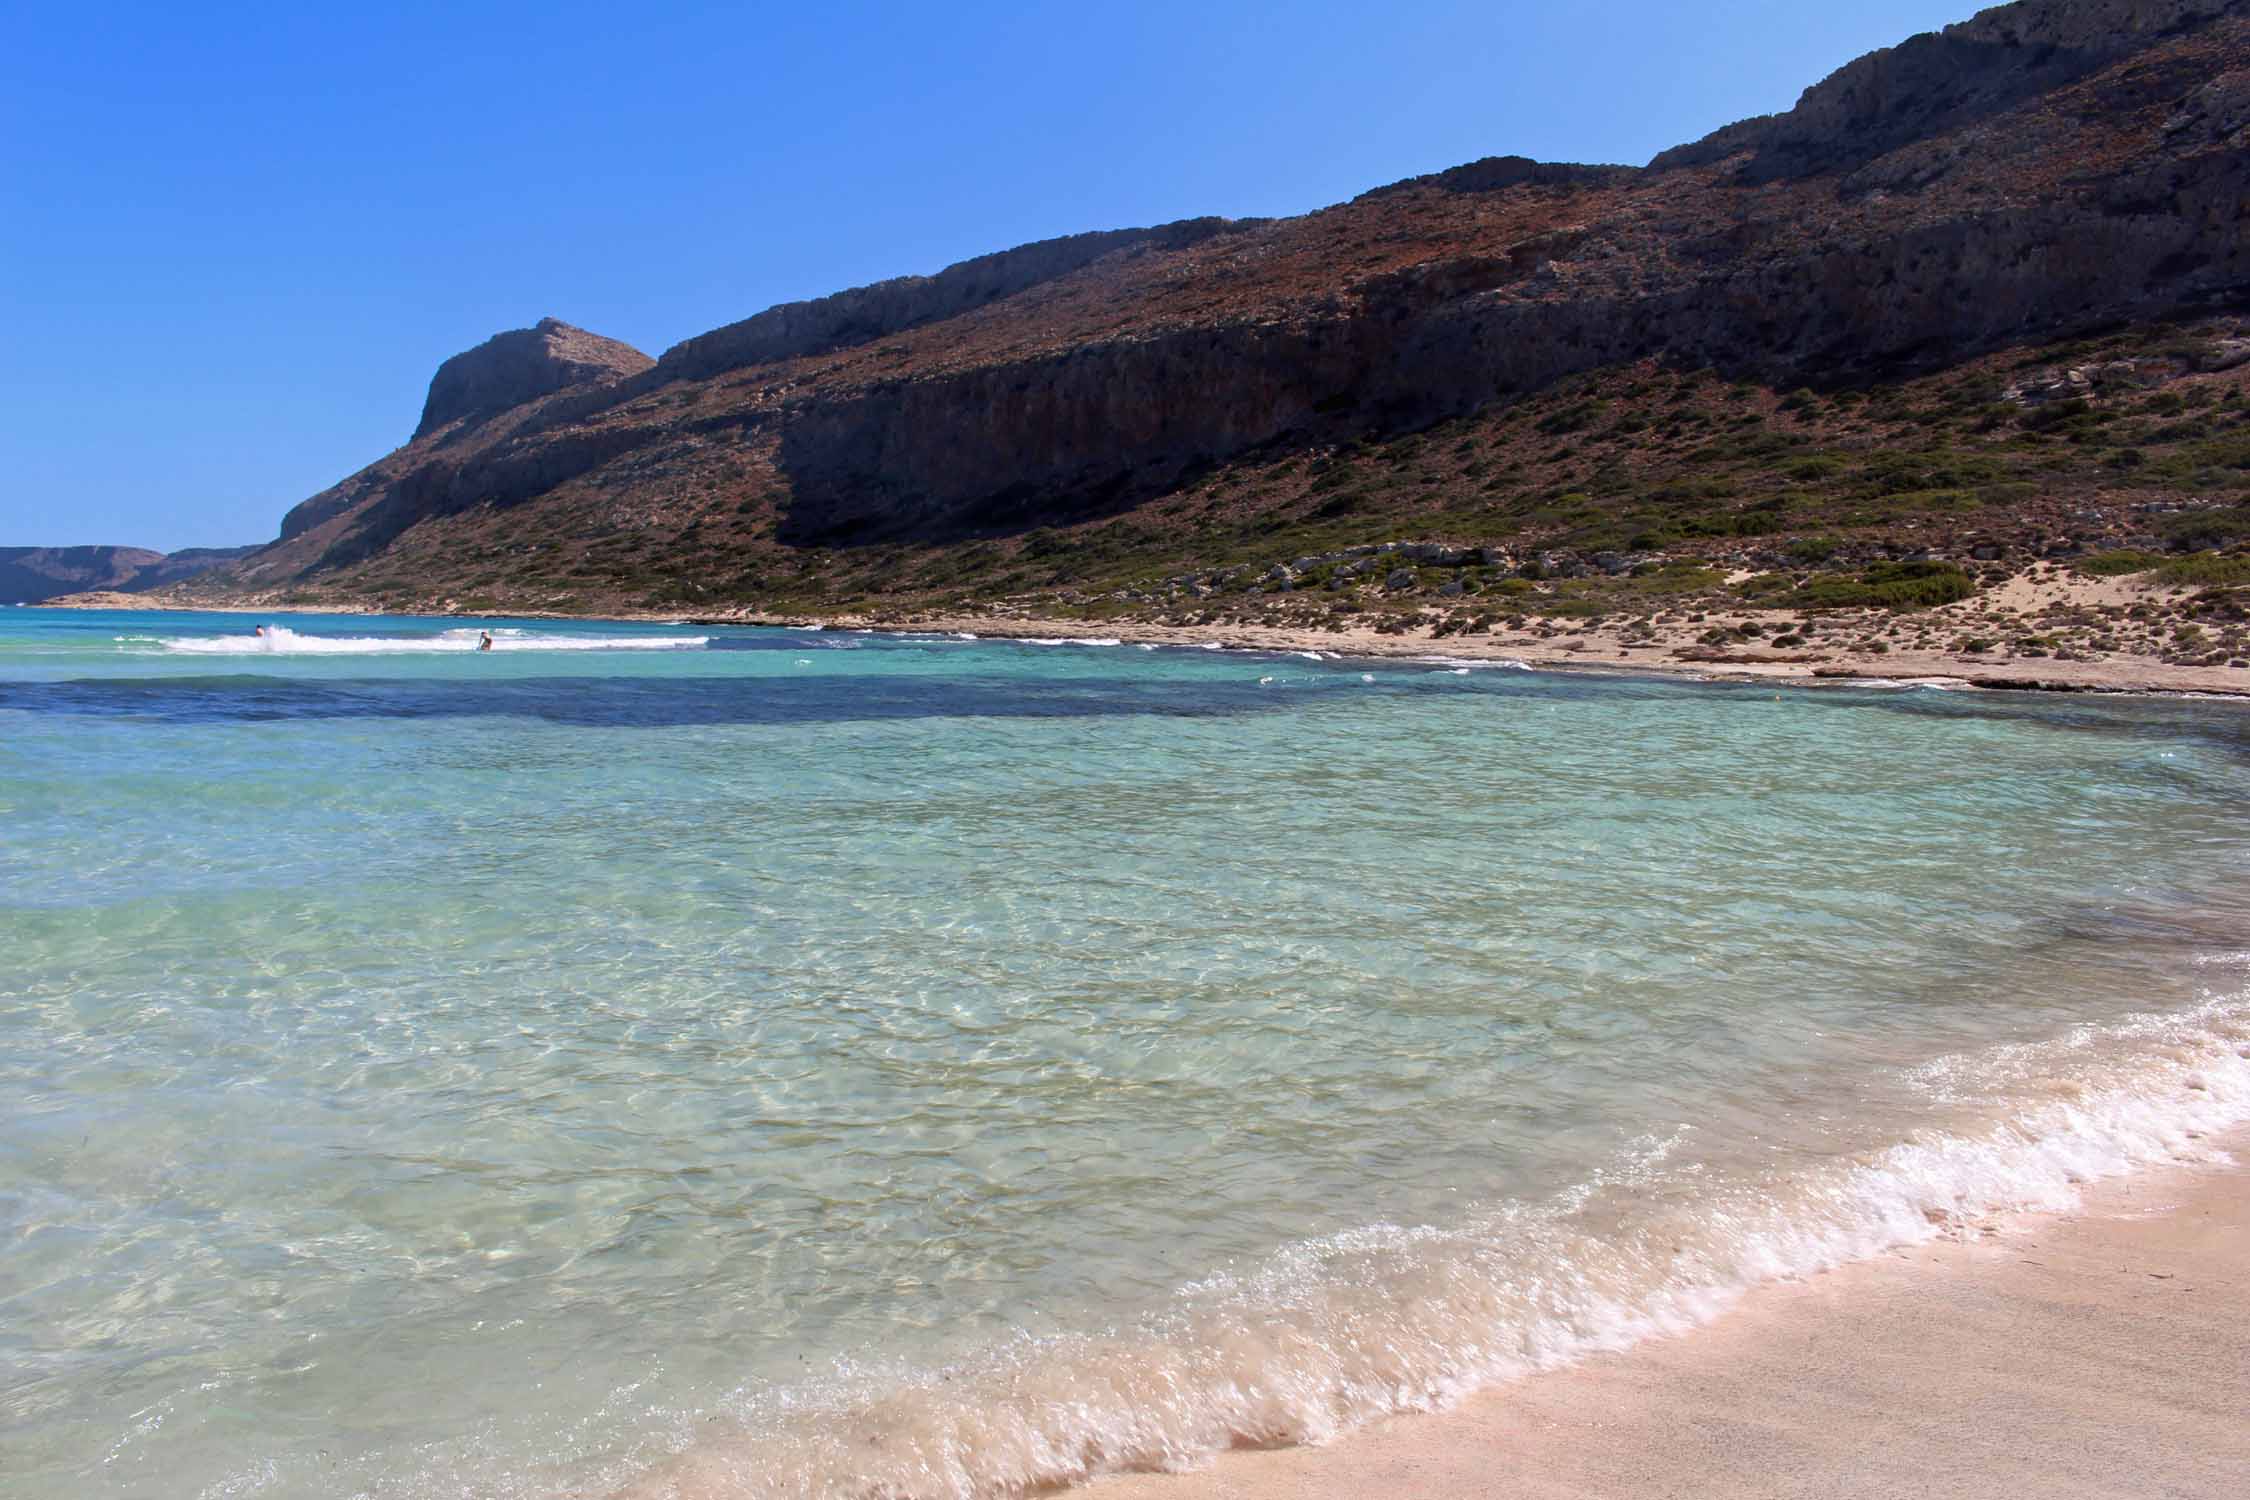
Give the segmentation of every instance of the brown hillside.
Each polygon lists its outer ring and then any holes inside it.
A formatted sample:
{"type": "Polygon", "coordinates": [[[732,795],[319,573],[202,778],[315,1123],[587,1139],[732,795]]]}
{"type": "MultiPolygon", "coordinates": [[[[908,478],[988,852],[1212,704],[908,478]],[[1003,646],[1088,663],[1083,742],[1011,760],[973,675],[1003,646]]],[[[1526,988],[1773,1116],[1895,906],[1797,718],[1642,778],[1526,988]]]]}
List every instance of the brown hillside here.
{"type": "MultiPolygon", "coordinates": [[[[1312,474],[1358,473],[1372,447],[1443,424],[1507,477],[1438,475],[1442,513],[1495,504],[1521,514],[1479,520],[1517,549],[1550,541],[1533,517],[1588,507],[1630,529],[1581,540],[1593,551],[1704,549],[1735,499],[1713,493],[1653,502],[1682,455],[1651,441],[1662,407],[1608,437],[1609,478],[1582,473],[1591,444],[1536,430],[1579,401],[1639,403],[1679,372],[1707,371],[1701,391],[1748,381],[1770,417],[1795,388],[1879,397],[1852,415],[1799,403],[1785,419],[1812,444],[1916,443],[1924,433],[1865,417],[1920,398],[1926,376],[1974,369],[1993,384],[1977,445],[2053,436],[2017,424],[2038,393],[2004,399],[1996,369],[2064,339],[2141,328],[2116,354],[2191,384],[2215,372],[2250,281],[2244,187],[2250,155],[2250,0],[2027,0],[1846,66],[1784,115],[1737,125],[1639,168],[1547,166],[1505,157],[1406,182],[1297,219],[1198,222],[1054,241],[768,313],[683,343],[647,368],[626,348],[549,322],[447,362],[414,441],[293,511],[277,544],[198,585],[206,599],[228,594],[439,605],[464,598],[582,608],[702,601],[781,602],[984,589],[1016,574],[1028,534],[1103,535],[1104,576],[1220,560],[1197,497],[1232,484],[1277,549],[1430,526],[1428,496],[1342,481],[1309,506],[1312,474]],[[493,346],[560,330],[611,351],[590,359],[499,360],[493,346]]],[[[2094,494],[2114,471],[2083,441],[2043,468],[2002,455],[1970,482],[1921,488],[1977,495],[1983,529],[2029,534],[2052,490],[2094,494]]],[[[1889,548],[1894,517],[1849,509],[1845,485],[1809,480],[1806,520],[1889,548]]],[[[2227,496],[2162,481],[2134,502],[2215,505],[2227,496]]],[[[2126,413],[2114,382],[2082,392],[2086,412],[2126,413]]]]}

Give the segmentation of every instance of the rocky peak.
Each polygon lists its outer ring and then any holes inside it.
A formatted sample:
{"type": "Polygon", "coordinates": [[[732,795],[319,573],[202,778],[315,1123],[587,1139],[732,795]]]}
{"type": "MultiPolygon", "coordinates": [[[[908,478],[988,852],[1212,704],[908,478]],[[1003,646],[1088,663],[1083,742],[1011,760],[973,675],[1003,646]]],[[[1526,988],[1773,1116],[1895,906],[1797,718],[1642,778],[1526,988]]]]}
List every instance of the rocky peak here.
{"type": "Polygon", "coordinates": [[[1750,182],[1851,171],[1912,141],[1972,123],[2098,70],[2160,38],[2226,17],[2250,15],[2250,0],[2020,0],[1981,11],[1969,19],[1862,56],[1805,91],[1792,111],[1734,123],[1697,142],[1661,153],[1649,165],[1656,170],[1705,165],[1747,152],[1740,176],[1750,182]]]}
{"type": "Polygon", "coordinates": [[[648,370],[655,361],[630,346],[554,319],[544,318],[531,328],[506,331],[444,362],[433,377],[415,438],[459,419],[485,417],[557,391],[585,385],[611,384],[648,370]]]}

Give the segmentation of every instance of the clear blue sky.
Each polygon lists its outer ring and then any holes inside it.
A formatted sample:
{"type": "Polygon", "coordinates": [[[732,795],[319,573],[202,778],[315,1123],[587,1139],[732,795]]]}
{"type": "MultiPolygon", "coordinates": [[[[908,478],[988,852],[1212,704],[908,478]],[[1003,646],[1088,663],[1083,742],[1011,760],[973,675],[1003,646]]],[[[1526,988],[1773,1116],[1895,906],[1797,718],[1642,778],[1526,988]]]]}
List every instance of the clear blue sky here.
{"type": "Polygon", "coordinates": [[[0,10],[0,544],[111,542],[168,548],[269,540],[284,509],[405,440],[437,362],[495,332],[553,315],[655,352],[761,308],[1055,234],[1205,215],[1288,215],[1487,154],[1632,163],[1739,117],[1788,107],[1801,88],[1857,54],[1970,13],[1975,0],[1737,0],[1524,4],[1439,0],[1062,4],[637,4],[79,5],[26,3],[0,10]]]}

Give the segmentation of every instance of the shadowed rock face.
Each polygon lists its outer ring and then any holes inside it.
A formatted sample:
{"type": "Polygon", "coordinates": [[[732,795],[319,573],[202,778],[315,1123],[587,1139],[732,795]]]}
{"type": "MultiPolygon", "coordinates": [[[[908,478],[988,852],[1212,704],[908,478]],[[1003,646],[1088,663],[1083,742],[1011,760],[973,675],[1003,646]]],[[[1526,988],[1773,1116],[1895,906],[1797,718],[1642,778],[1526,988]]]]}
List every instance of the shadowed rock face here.
{"type": "Polygon", "coordinates": [[[662,532],[696,512],[772,506],[772,538],[799,546],[948,538],[1114,512],[1251,449],[1410,430],[1607,365],[1653,356],[1783,383],[1839,381],[1939,367],[2003,344],[2239,303],[2250,295],[2250,0],[2025,0],[1859,60],[1812,88],[1789,114],[1741,123],[1639,168],[1558,166],[1502,156],[1378,189],[1344,205],[1285,221],[1205,220],[1049,241],[767,312],[676,345],[660,361],[553,321],[493,339],[440,368],[415,441],[295,509],[278,544],[238,571],[245,585],[276,586],[368,560],[431,519],[537,503],[545,522],[662,532]]]}
{"type": "Polygon", "coordinates": [[[618,382],[651,368],[653,360],[630,346],[547,317],[531,328],[502,332],[475,348],[446,360],[434,375],[415,435],[416,439],[452,422],[490,415],[569,388],[618,382]]]}

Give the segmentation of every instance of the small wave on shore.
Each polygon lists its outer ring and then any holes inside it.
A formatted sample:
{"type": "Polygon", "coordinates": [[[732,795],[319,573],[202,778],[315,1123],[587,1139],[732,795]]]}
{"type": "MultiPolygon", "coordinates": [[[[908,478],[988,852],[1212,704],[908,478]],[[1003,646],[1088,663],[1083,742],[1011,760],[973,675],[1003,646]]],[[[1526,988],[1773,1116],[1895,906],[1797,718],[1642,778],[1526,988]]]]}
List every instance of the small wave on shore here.
{"type": "Polygon", "coordinates": [[[152,646],[173,653],[222,656],[273,655],[277,656],[477,653],[484,636],[489,633],[493,652],[650,651],[696,649],[707,645],[709,636],[583,636],[542,634],[515,628],[451,629],[428,636],[354,637],[309,635],[276,624],[251,635],[192,637],[118,637],[118,643],[129,647],[152,646]]]}
{"type": "Polygon", "coordinates": [[[805,1387],[745,1390],[691,1446],[620,1491],[633,1500],[763,1500],[767,1497],[907,1494],[963,1500],[1071,1485],[1106,1472],[1190,1467],[1232,1447],[1320,1443],[1381,1416],[1448,1408],[1478,1389],[1709,1322],[1755,1286],[1963,1232],[1996,1213],[2070,1209],[2084,1184],[2150,1166],[2225,1159],[2208,1139],[2250,1120],[2250,1007],[2238,996],[2184,1013],[2078,1030],[2051,1043],[1946,1060],[1950,1088],[1968,1078],[2010,1100],[1983,1123],[1920,1132],[1890,1147],[1777,1176],[1708,1178],[1682,1147],[1687,1131],[1641,1141],[1578,1188],[1543,1203],[1503,1202],[1450,1225],[1376,1225],[1286,1247],[1261,1263],[1182,1286],[1173,1309],[1140,1326],[1087,1336],[1013,1341],[946,1370],[843,1373],[805,1387]]]}
{"type": "Polygon", "coordinates": [[[1481,669],[1502,669],[1529,672],[1536,670],[1529,662],[1514,658],[1490,658],[1429,655],[1410,658],[1416,662],[1466,671],[1481,669]]]}
{"type": "Polygon", "coordinates": [[[1853,689],[1872,690],[1914,690],[1948,692],[1970,690],[1974,685],[1964,679],[1940,677],[1862,677],[1833,680],[1839,685],[1853,689]]]}

